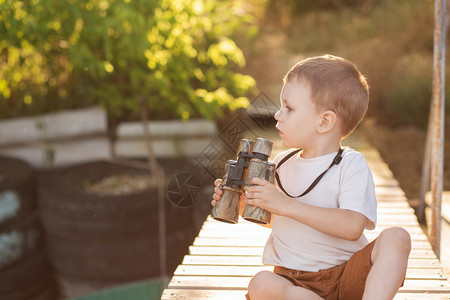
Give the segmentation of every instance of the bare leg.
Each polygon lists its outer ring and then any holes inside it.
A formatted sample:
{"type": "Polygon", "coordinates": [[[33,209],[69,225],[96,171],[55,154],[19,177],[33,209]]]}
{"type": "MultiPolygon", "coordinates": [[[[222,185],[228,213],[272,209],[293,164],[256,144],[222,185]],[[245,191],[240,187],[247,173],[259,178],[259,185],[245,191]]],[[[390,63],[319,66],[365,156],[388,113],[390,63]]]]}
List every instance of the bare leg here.
{"type": "Polygon", "coordinates": [[[251,300],[264,300],[269,299],[271,300],[276,299],[285,300],[292,299],[299,300],[303,299],[314,300],[324,300],[313,292],[298,286],[294,286],[292,282],[270,271],[261,271],[253,277],[249,284],[248,292],[251,300]]]}
{"type": "Polygon", "coordinates": [[[373,265],[368,275],[363,296],[364,300],[374,299],[378,300],[389,299],[393,299],[395,295],[400,287],[406,273],[408,259],[411,248],[411,240],[408,232],[403,229],[398,227],[394,227],[383,231],[376,241],[371,256],[371,261],[373,265]]]}

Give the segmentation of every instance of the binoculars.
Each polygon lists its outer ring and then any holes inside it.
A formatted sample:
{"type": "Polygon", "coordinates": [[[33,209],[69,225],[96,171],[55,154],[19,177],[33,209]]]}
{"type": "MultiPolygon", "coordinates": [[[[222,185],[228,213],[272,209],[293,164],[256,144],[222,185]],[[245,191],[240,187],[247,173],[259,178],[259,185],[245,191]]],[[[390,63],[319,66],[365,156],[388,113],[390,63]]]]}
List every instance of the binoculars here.
{"type": "MultiPolygon", "coordinates": [[[[254,142],[245,138],[241,140],[237,156],[237,160],[228,160],[225,167],[225,173],[221,187],[223,191],[220,201],[217,201],[211,212],[212,218],[219,221],[236,224],[239,217],[239,201],[240,195],[245,193],[247,189],[251,186],[251,180],[254,178],[263,178],[273,184],[275,171],[275,163],[267,162],[272,150],[272,142],[262,138],[256,138],[254,142]]],[[[260,224],[269,224],[271,217],[271,213],[259,207],[251,205],[246,205],[242,217],[247,220],[260,224]]]]}

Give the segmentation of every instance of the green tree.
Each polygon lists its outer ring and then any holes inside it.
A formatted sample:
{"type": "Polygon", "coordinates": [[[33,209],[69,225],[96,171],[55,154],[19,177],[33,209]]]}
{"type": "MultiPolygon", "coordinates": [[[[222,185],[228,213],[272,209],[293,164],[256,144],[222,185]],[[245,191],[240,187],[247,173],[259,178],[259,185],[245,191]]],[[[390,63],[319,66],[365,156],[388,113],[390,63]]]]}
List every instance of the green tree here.
{"type": "Polygon", "coordinates": [[[233,40],[240,34],[246,34],[252,25],[253,19],[241,11],[238,2],[195,0],[180,1],[174,0],[74,0],[58,2],[51,0],[34,0],[28,1],[0,0],[0,92],[0,118],[29,113],[103,103],[111,115],[121,118],[125,112],[140,110],[139,99],[145,99],[151,112],[151,116],[167,117],[213,117],[222,115],[224,108],[233,109],[246,106],[249,102],[245,96],[254,85],[254,79],[236,71],[246,63],[242,52],[233,40]]]}

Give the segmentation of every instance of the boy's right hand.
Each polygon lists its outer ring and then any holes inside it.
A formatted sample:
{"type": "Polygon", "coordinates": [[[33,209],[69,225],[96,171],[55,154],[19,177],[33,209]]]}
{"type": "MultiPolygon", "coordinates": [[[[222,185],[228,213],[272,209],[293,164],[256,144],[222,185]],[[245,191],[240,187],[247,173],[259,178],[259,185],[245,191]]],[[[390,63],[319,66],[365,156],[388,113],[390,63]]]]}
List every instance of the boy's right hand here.
{"type": "Polygon", "coordinates": [[[223,191],[220,187],[222,183],[222,179],[217,179],[214,181],[215,189],[214,187],[215,194],[213,196],[213,201],[212,199],[211,203],[213,207],[216,203],[216,201],[218,201],[223,193],[223,191]]]}
{"type": "MultiPolygon", "coordinates": [[[[214,181],[215,189],[214,187],[215,194],[213,195],[213,199],[211,202],[212,206],[214,206],[220,199],[223,193],[223,190],[220,188],[222,184],[222,179],[217,179],[214,181]]],[[[243,195],[240,195],[239,202],[240,210],[239,208],[240,214],[241,216],[245,205],[245,194],[241,194],[243,195]]]]}

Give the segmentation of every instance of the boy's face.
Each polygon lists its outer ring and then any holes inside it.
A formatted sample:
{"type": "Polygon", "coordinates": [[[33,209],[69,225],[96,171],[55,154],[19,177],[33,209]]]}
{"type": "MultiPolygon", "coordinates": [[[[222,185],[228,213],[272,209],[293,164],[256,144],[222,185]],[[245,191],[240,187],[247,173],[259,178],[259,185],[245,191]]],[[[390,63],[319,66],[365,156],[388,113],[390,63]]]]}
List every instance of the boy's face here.
{"type": "Polygon", "coordinates": [[[289,148],[308,148],[317,136],[317,127],[320,123],[321,117],[311,99],[311,91],[308,83],[304,81],[298,81],[293,78],[292,82],[286,82],[283,87],[281,94],[281,107],[274,117],[278,122],[276,127],[279,131],[283,146],[289,148]]]}

